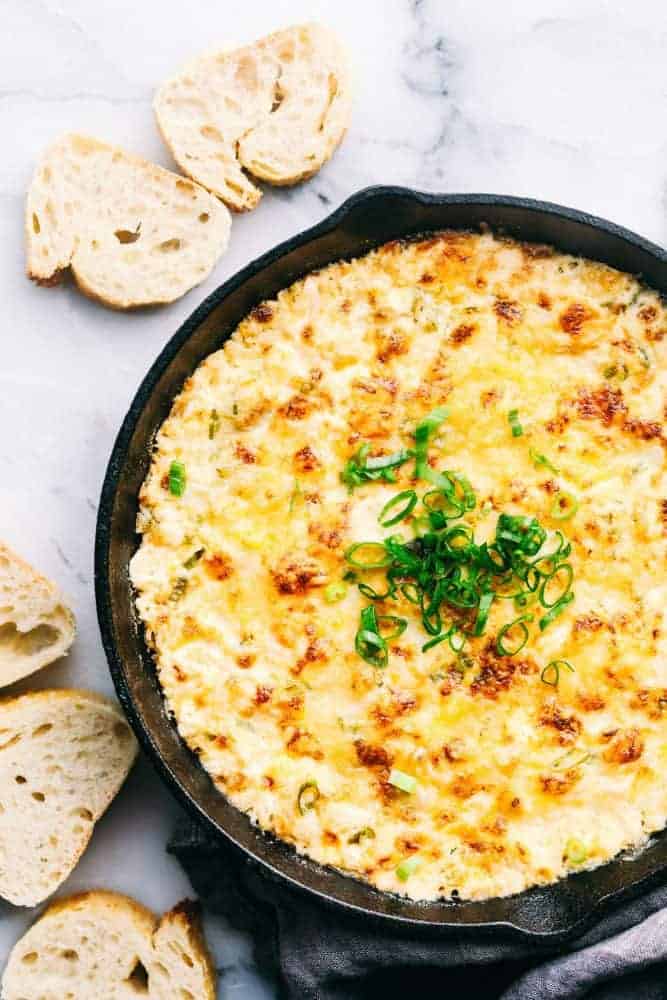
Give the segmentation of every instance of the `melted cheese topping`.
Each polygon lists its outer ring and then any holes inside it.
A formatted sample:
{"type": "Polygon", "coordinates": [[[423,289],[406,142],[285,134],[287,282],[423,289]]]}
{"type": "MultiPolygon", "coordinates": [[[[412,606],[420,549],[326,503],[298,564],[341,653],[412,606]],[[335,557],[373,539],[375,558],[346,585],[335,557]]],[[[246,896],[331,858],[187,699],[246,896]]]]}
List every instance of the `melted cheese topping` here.
{"type": "Polygon", "coordinates": [[[658,295],[606,266],[487,235],[445,233],[424,242],[389,244],[365,257],[314,273],[257,308],[187,382],[158,436],[150,472],[141,492],[140,547],[131,564],[138,608],[156,657],[160,681],[181,733],[221,791],[252,819],[318,861],[416,899],[500,896],[563,877],[575,867],[596,866],[666,824],[667,588],[665,573],[667,502],[663,424],[667,396],[666,311],[658,295]],[[498,512],[535,515],[551,531],[560,526],[548,516],[558,489],[578,497],[579,512],[563,527],[572,544],[576,600],[542,635],[534,628],[528,645],[514,658],[498,658],[489,640],[511,616],[511,602],[495,602],[485,637],[470,640],[465,670],[444,643],[423,654],[424,633],[414,607],[401,599],[379,609],[409,619],[408,630],[392,644],[387,669],[375,670],[353,651],[363,599],[353,584],[339,603],[326,603],[324,587],[344,575],[344,549],[355,541],[383,538],[376,516],[390,497],[411,485],[412,461],[400,468],[396,485],[371,481],[349,494],[339,479],[343,465],[365,440],[377,455],[412,445],[415,425],[434,407],[446,403],[450,415],[430,447],[438,467],[464,472],[478,495],[478,508],[466,517],[478,537],[492,536],[498,512]],[[540,680],[541,669],[555,657],[570,660],[576,672],[562,671],[556,690],[540,680]],[[171,461],[184,463],[188,485],[180,498],[168,492],[171,461]],[[387,783],[391,766],[418,779],[412,795],[387,783]],[[298,810],[299,788],[316,781],[320,795],[313,809],[298,810]],[[396,875],[396,865],[416,854],[420,862],[404,882],[396,875]],[[516,408],[525,434],[512,438],[507,412],[516,408]],[[544,454],[559,472],[534,462],[544,454]]]}

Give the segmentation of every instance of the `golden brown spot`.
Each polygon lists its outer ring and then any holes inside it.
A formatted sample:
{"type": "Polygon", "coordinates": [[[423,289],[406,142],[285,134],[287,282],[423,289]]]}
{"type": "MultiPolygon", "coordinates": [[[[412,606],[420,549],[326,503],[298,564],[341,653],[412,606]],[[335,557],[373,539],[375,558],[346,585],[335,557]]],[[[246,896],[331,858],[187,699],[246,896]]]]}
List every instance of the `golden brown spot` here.
{"type": "Polygon", "coordinates": [[[209,556],[204,559],[204,566],[208,574],[215,579],[222,581],[229,578],[233,572],[233,565],[230,557],[222,553],[216,553],[209,556]]]}
{"type": "Polygon", "coordinates": [[[588,307],[581,303],[575,302],[570,304],[564,312],[560,314],[559,321],[560,325],[563,331],[573,336],[580,334],[585,323],[592,318],[594,314],[588,307]]]}
{"type": "Polygon", "coordinates": [[[303,473],[311,472],[320,467],[321,463],[313,451],[310,446],[306,445],[295,453],[294,458],[294,464],[297,470],[303,473]]]}
{"type": "Polygon", "coordinates": [[[288,555],[281,560],[280,564],[271,574],[278,591],[283,594],[302,594],[312,588],[322,586],[327,582],[327,578],[316,563],[306,557],[297,557],[288,555]]]}
{"type": "Polygon", "coordinates": [[[559,734],[558,741],[563,745],[570,744],[574,742],[581,731],[582,727],[581,721],[574,715],[566,715],[558,705],[554,701],[544,705],[539,718],[539,723],[541,726],[554,728],[559,734]]]}
{"type": "Polygon", "coordinates": [[[602,697],[596,694],[579,693],[578,700],[579,704],[584,711],[589,712],[599,711],[605,708],[606,703],[602,697]]]}
{"type": "Polygon", "coordinates": [[[237,656],[236,661],[239,667],[243,669],[248,669],[253,666],[253,665],[256,660],[256,656],[253,654],[244,654],[237,656]]]}
{"type": "Polygon", "coordinates": [[[652,440],[662,436],[662,424],[650,421],[645,421],[634,418],[626,418],[623,423],[623,430],[645,441],[652,440]]]}
{"type": "Polygon", "coordinates": [[[250,313],[250,318],[260,323],[268,323],[273,317],[273,311],[271,307],[268,303],[264,302],[256,306],[250,313]]]}
{"type": "Polygon", "coordinates": [[[537,302],[540,307],[546,310],[550,309],[552,305],[552,301],[546,292],[540,292],[538,295],[537,302]]]}
{"type": "Polygon", "coordinates": [[[649,323],[657,317],[658,313],[656,306],[651,304],[652,305],[645,305],[639,310],[638,315],[644,322],[649,323]]]}
{"type": "Polygon", "coordinates": [[[453,331],[450,337],[451,342],[456,345],[459,345],[469,340],[477,328],[475,324],[459,324],[453,331]]]}
{"type": "Polygon", "coordinates": [[[270,699],[273,691],[273,687],[261,685],[257,686],[254,698],[254,703],[258,706],[267,703],[270,699]]]}
{"type": "Polygon", "coordinates": [[[383,747],[368,743],[360,739],[355,741],[354,745],[358,761],[364,766],[372,768],[390,768],[393,762],[393,757],[388,750],[383,747]]]}
{"type": "Polygon", "coordinates": [[[301,394],[295,394],[287,403],[280,407],[279,414],[287,419],[294,420],[299,420],[303,419],[311,412],[315,405],[313,400],[301,394]]]}
{"type": "Polygon", "coordinates": [[[589,632],[598,632],[604,627],[604,623],[600,618],[593,614],[590,614],[585,616],[581,616],[576,619],[573,626],[573,631],[578,632],[586,631],[589,632]]]}
{"type": "Polygon", "coordinates": [[[546,794],[557,796],[564,795],[576,784],[580,777],[579,771],[575,769],[569,769],[561,775],[543,775],[539,778],[542,789],[546,794]]]}
{"type": "Polygon", "coordinates": [[[579,415],[585,419],[600,419],[605,426],[610,426],[617,415],[628,412],[621,389],[613,389],[607,385],[593,391],[585,389],[580,390],[576,402],[579,415]]]}
{"type": "Polygon", "coordinates": [[[294,675],[298,676],[306,666],[316,663],[326,663],[330,659],[325,646],[318,638],[313,638],[308,643],[305,653],[297,662],[291,671],[294,675]]]}
{"type": "Polygon", "coordinates": [[[409,345],[404,335],[397,331],[392,331],[388,335],[381,337],[377,353],[377,357],[380,362],[384,364],[388,362],[391,358],[406,354],[409,348],[409,345]]]}
{"type": "Polygon", "coordinates": [[[245,464],[255,464],[257,460],[255,454],[243,444],[238,441],[235,447],[235,456],[245,464]]]}
{"type": "Polygon", "coordinates": [[[287,749],[292,753],[299,756],[306,756],[318,760],[323,759],[323,754],[317,737],[307,731],[296,728],[287,743],[287,749]]]}
{"type": "Polygon", "coordinates": [[[496,315],[500,320],[511,326],[516,326],[522,318],[523,313],[520,305],[516,302],[506,298],[498,297],[495,301],[493,308],[496,315]]]}
{"type": "Polygon", "coordinates": [[[619,764],[625,764],[634,762],[640,758],[644,749],[644,744],[639,732],[635,727],[618,733],[611,744],[608,746],[603,755],[605,762],[619,764]]]}

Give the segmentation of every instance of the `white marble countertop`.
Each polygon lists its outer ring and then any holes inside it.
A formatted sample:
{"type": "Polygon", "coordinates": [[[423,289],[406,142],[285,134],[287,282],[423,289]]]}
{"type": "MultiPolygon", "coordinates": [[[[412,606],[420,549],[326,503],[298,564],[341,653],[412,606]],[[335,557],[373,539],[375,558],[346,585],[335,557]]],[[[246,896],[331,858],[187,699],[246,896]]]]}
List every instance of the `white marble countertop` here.
{"type": "MultiPolygon", "coordinates": [[[[3,312],[0,423],[2,537],[60,583],[71,596],[79,620],[79,635],[71,657],[38,675],[33,686],[73,684],[112,691],[95,616],[92,573],[96,508],[105,467],[118,426],[145,370],[181,322],[216,285],[271,246],[320,219],[352,192],[370,183],[401,183],[429,190],[476,191],[529,195],[585,209],[626,225],[661,244],[667,244],[667,9],[661,0],[549,0],[336,0],[245,0],[241,3],[188,0],[187,6],[155,0],[0,0],[0,135],[4,136],[0,171],[0,297],[3,312]],[[168,308],[127,315],[112,313],[84,299],[70,285],[51,290],[31,286],[23,272],[22,202],[36,158],[51,139],[64,130],[86,131],[171,166],[152,117],[151,98],[155,85],[188,57],[219,42],[248,41],[275,28],[309,18],[334,27],[349,45],[356,70],[356,97],[351,133],[331,162],[310,184],[268,192],[255,213],[234,219],[230,249],[207,282],[168,308]]],[[[60,893],[96,886],[123,890],[159,911],[190,892],[186,878],[163,848],[179,809],[143,760],[97,829],[89,850],[60,893]]],[[[221,975],[219,997],[257,999],[276,996],[275,987],[255,972],[248,941],[213,919],[206,923],[221,975]]],[[[0,962],[35,914],[0,905],[0,962]]]]}

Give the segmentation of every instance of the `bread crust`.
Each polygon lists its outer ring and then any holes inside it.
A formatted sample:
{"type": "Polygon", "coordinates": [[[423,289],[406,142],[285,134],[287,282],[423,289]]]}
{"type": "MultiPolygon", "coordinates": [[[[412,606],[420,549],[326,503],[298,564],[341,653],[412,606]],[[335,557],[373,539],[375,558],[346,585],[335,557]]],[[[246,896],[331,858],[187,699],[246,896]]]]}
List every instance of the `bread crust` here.
{"type": "Polygon", "coordinates": [[[27,196],[25,222],[27,253],[26,275],[38,284],[48,286],[59,284],[70,272],[82,294],[109,307],[120,310],[166,304],[177,299],[206,278],[227,245],[231,223],[228,211],[201,186],[145,159],[88,136],[70,132],[49,146],[36,170],[27,196]]]}
{"type": "Polygon", "coordinates": [[[346,133],[351,109],[350,75],[345,51],[334,33],[318,24],[303,24],[278,31],[244,47],[211,51],[189,62],[182,71],[162,84],[155,96],[154,109],[160,133],[181,170],[223,200],[236,213],[255,208],[263,193],[252,181],[253,177],[276,186],[290,186],[315,175],[332,155],[346,133]],[[193,96],[202,110],[198,115],[193,112],[193,96]]]}
{"type": "Polygon", "coordinates": [[[10,626],[0,633],[0,687],[12,684],[46,666],[67,653],[75,637],[76,627],[74,615],[57,585],[39,572],[4,543],[0,542],[0,609],[0,626],[10,626]]]}
{"type": "Polygon", "coordinates": [[[216,1000],[216,973],[202,930],[198,904],[186,900],[178,904],[159,920],[151,910],[130,897],[105,889],[94,889],[64,898],[51,904],[12,949],[2,980],[2,1000],[19,1000],[27,989],[39,989],[48,1000],[55,1000],[61,979],[66,979],[68,990],[79,989],[75,996],[81,1000],[94,1000],[103,989],[105,996],[125,996],[128,982],[139,965],[146,977],[143,989],[149,1000],[168,1000],[177,995],[192,996],[194,1000],[216,1000]],[[53,947],[57,949],[56,962],[62,955],[75,954],[81,982],[77,982],[77,971],[67,968],[63,974],[54,964],[53,947]],[[90,936],[99,935],[91,953],[90,936]],[[110,942],[108,932],[111,921],[114,931],[110,942]],[[183,941],[173,935],[182,934],[183,941]]]}

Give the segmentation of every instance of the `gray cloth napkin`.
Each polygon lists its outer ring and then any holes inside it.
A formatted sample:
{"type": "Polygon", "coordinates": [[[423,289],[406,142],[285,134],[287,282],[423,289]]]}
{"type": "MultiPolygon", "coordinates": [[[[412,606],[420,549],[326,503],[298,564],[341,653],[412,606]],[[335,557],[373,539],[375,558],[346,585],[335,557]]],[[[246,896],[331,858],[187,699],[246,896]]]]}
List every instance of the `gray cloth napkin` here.
{"type": "Polygon", "coordinates": [[[283,997],[293,1000],[364,1000],[375,997],[465,995],[472,1000],[566,1000],[585,997],[594,1000],[667,1000],[667,909],[667,887],[658,888],[606,916],[584,935],[558,951],[496,935],[468,932],[426,940],[329,907],[285,886],[224,841],[209,836],[196,824],[186,820],[177,828],[167,849],[180,860],[204,905],[252,935],[259,967],[279,977],[283,997]]]}

